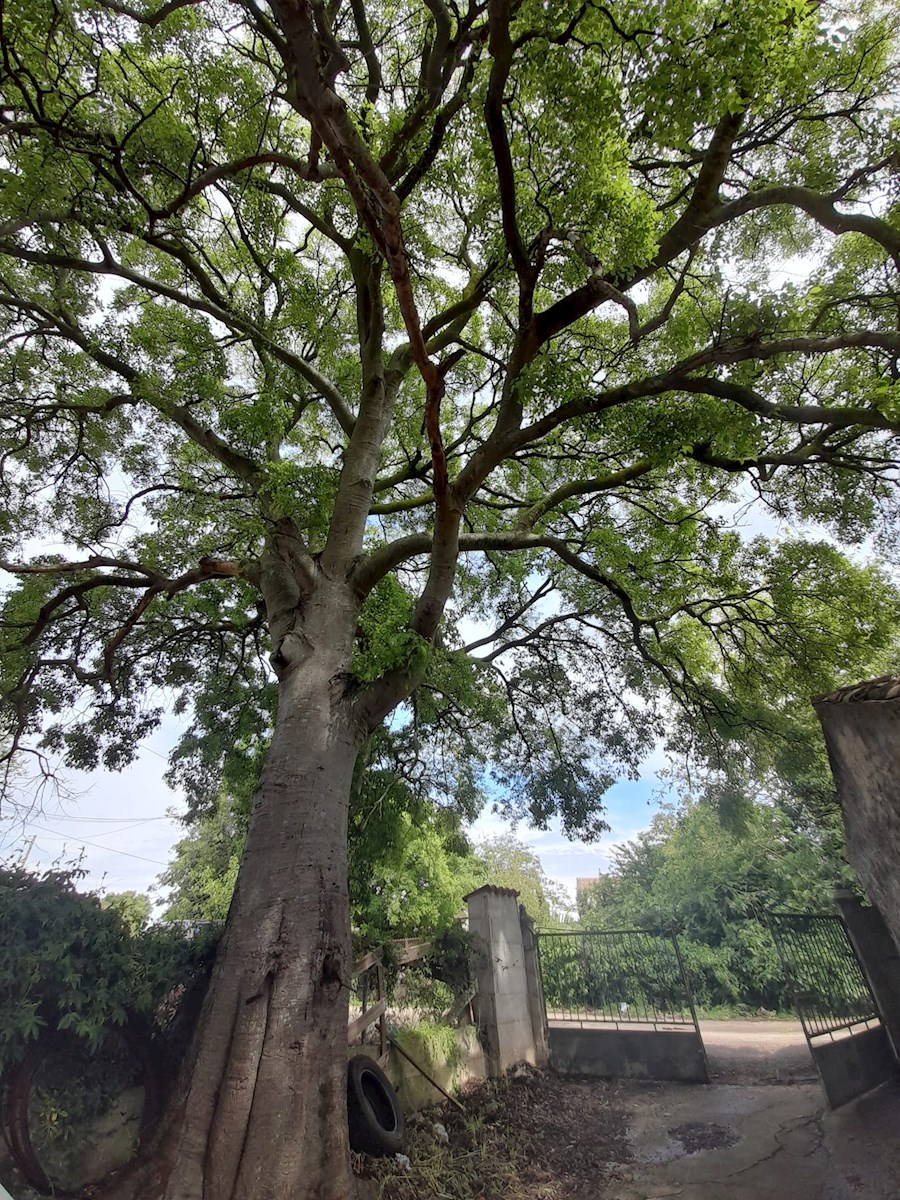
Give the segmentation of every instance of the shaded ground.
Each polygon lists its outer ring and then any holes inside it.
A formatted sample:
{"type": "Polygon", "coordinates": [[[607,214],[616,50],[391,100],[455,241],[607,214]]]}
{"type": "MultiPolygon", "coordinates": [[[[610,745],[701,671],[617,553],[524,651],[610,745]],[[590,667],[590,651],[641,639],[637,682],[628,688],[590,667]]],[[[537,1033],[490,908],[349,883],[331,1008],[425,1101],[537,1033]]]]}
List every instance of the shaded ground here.
{"type": "Polygon", "coordinates": [[[414,1118],[409,1130],[409,1170],[392,1160],[358,1160],[357,1169],[364,1182],[363,1200],[468,1200],[475,1197],[491,1200],[596,1200],[596,1183],[611,1161],[624,1162],[630,1158],[625,1109],[617,1103],[617,1084],[581,1083],[527,1070],[510,1080],[482,1086],[463,1098],[465,1114],[447,1105],[414,1118]],[[440,1122],[449,1136],[444,1145],[434,1122],[440,1122]]]}
{"type": "Polygon", "coordinates": [[[888,1085],[835,1113],[826,1112],[818,1084],[717,1084],[705,1085],[587,1082],[531,1072],[508,1084],[486,1087],[466,1100],[466,1116],[447,1108],[420,1118],[411,1131],[409,1171],[392,1162],[364,1164],[370,1197],[388,1200],[669,1200],[896,1200],[900,1194],[900,1083],[888,1085]],[[432,1122],[444,1123],[450,1143],[442,1144],[432,1122]]]}

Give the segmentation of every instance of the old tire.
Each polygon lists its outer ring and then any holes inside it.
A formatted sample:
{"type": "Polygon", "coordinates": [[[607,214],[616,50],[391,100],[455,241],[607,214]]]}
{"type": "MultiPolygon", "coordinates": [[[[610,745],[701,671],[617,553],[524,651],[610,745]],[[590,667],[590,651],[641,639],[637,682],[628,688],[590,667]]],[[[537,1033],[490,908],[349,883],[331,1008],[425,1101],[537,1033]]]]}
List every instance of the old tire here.
{"type": "Polygon", "coordinates": [[[347,1103],[350,1146],[355,1151],[378,1157],[392,1156],[403,1151],[405,1142],[405,1121],[392,1085],[375,1060],[366,1055],[356,1055],[348,1062],[347,1087],[347,1103]]]}
{"type": "MultiPolygon", "coordinates": [[[[3,1133],[13,1163],[34,1190],[61,1200],[72,1199],[101,1188],[107,1180],[93,1178],[69,1186],[52,1177],[32,1138],[38,1131],[31,1126],[30,1100],[42,1068],[56,1057],[65,1063],[67,1053],[75,1063],[89,1064],[94,1055],[86,1042],[67,1032],[46,1031],[37,1042],[32,1043],[22,1060],[7,1070],[2,1081],[2,1116],[3,1133]]],[[[155,1129],[160,1105],[160,1089],[153,1049],[139,1025],[109,1030],[109,1040],[116,1043],[122,1060],[128,1063],[134,1071],[134,1080],[144,1093],[138,1125],[136,1151],[146,1147],[155,1129]]],[[[96,1061],[103,1062],[99,1053],[96,1061]]]]}

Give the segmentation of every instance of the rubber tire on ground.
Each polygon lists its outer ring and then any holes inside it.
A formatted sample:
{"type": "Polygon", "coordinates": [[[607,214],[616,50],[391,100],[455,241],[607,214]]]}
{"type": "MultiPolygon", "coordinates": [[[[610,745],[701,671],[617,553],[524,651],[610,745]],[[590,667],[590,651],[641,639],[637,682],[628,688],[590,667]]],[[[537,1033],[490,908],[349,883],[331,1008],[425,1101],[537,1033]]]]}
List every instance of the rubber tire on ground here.
{"type": "Polygon", "coordinates": [[[378,1157],[392,1156],[403,1151],[405,1143],[405,1121],[394,1090],[386,1075],[373,1058],[361,1054],[353,1057],[348,1063],[347,1086],[347,1102],[350,1145],[354,1151],[378,1157]]]}
{"type": "MultiPolygon", "coordinates": [[[[8,1069],[0,1083],[0,1120],[3,1136],[14,1164],[33,1189],[58,1200],[74,1200],[85,1193],[83,1188],[73,1193],[52,1185],[35,1152],[30,1137],[28,1114],[29,1097],[34,1077],[44,1058],[58,1047],[73,1044],[83,1051],[84,1045],[71,1034],[47,1031],[28,1050],[22,1060],[8,1069]]],[[[159,1114],[161,1094],[160,1082],[149,1041],[143,1030],[125,1026],[115,1030],[138,1065],[144,1093],[144,1104],[140,1124],[138,1149],[144,1148],[152,1137],[159,1114]]],[[[100,1180],[90,1185],[89,1191],[101,1190],[105,1181],[100,1180]]]]}

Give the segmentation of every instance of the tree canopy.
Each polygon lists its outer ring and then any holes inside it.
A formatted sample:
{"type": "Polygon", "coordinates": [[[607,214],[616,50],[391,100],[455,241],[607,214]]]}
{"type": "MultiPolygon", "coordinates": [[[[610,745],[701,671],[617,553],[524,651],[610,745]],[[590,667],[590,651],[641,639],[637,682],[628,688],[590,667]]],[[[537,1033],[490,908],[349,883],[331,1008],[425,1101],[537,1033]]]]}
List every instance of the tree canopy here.
{"type": "Polygon", "coordinates": [[[561,804],[569,827],[596,831],[595,793],[638,761],[654,734],[653,699],[661,689],[729,729],[742,706],[772,715],[753,662],[783,679],[805,661],[812,687],[869,652],[897,607],[875,570],[849,565],[830,545],[745,539],[729,526],[728,507],[747,501],[789,523],[815,522],[839,542],[893,535],[898,225],[891,12],[769,0],[751,5],[491,6],[343,6],[314,18],[288,1],[130,7],[104,0],[5,6],[0,308],[3,314],[3,552],[19,584],[5,602],[4,684],[15,741],[36,732],[77,766],[125,763],[171,694],[221,754],[269,722],[267,639],[277,660],[285,636],[261,555],[272,538],[292,553],[299,593],[345,534],[359,539],[349,582],[363,603],[349,675],[367,719],[376,720],[426,675],[445,713],[495,766],[498,782],[540,821],[561,804]],[[465,638],[434,635],[455,576],[454,614],[494,627],[475,649],[482,706],[459,694],[465,638]],[[42,529],[64,531],[67,553],[22,555],[42,529]],[[772,268],[803,256],[799,279],[772,268]]]}

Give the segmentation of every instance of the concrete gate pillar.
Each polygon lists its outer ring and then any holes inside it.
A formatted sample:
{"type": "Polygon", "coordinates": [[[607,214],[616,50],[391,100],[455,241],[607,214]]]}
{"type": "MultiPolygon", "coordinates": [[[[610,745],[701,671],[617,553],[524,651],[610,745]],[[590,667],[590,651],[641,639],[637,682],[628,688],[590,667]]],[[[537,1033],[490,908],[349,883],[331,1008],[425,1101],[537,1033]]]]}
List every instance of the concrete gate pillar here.
{"type": "Polygon", "coordinates": [[[532,1017],[533,1003],[530,993],[526,950],[517,900],[518,892],[513,889],[484,885],[466,897],[469,917],[469,930],[477,936],[476,969],[477,991],[473,1001],[477,1020],[484,1039],[491,1075],[500,1075],[517,1062],[524,1060],[535,1066],[547,1061],[545,1048],[543,1060],[537,1043],[532,1017]]]}
{"type": "Polygon", "coordinates": [[[895,1057],[900,1063],[900,953],[877,906],[865,907],[853,893],[842,887],[835,887],[834,899],[852,944],[874,996],[895,1057]]]}
{"type": "Polygon", "coordinates": [[[543,1067],[549,1065],[549,1030],[540,971],[539,955],[534,920],[528,913],[524,906],[520,905],[519,910],[523,944],[529,1005],[535,1044],[536,1066],[543,1067]]]}

